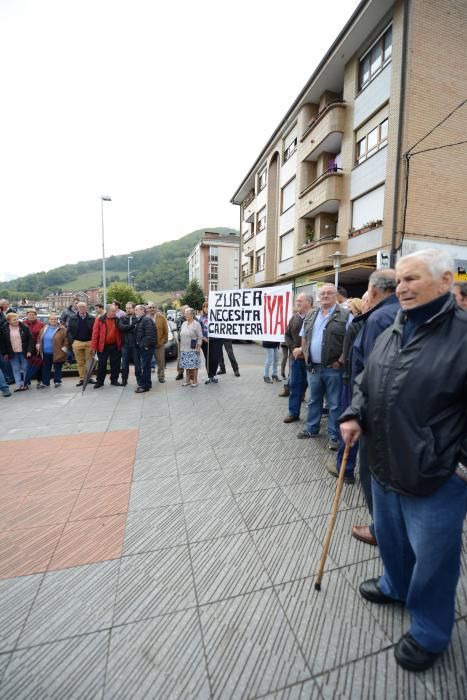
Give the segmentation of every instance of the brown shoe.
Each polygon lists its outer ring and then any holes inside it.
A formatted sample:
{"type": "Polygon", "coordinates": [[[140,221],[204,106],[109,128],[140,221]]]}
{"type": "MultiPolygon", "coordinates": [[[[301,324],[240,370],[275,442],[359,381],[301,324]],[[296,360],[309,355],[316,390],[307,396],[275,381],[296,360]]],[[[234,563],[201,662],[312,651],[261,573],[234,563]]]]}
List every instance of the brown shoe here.
{"type": "Polygon", "coordinates": [[[288,387],[284,387],[282,391],[277,395],[280,397],[288,397],[290,392],[288,387]]]}
{"type": "Polygon", "coordinates": [[[283,420],[284,423],[290,423],[295,422],[299,420],[299,417],[291,415],[287,415],[283,420]]]}
{"type": "Polygon", "coordinates": [[[377,545],[377,542],[375,538],[371,533],[369,526],[352,526],[352,536],[361,541],[373,546],[377,545]]]}

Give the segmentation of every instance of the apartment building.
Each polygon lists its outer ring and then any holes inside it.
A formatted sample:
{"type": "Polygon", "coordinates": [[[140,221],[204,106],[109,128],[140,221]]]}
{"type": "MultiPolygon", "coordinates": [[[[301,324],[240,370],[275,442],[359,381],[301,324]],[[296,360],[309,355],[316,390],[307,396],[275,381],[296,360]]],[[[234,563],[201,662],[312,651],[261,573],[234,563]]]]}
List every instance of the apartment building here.
{"type": "Polygon", "coordinates": [[[443,147],[467,139],[467,104],[458,107],[467,96],[467,74],[464,57],[467,26],[467,3],[463,0],[363,0],[302,90],[240,184],[231,201],[240,207],[241,257],[242,286],[265,286],[292,280],[297,291],[312,291],[320,281],[334,281],[336,264],[339,268],[339,281],[353,293],[362,293],[370,273],[377,267],[394,263],[398,256],[428,246],[445,246],[457,261],[459,271],[467,266],[467,144],[443,147]]]}
{"type": "Polygon", "coordinates": [[[206,231],[203,237],[194,248],[187,260],[189,275],[189,281],[196,279],[206,293],[220,289],[238,289],[240,285],[239,261],[240,257],[240,236],[232,234],[221,235],[217,232],[206,231]]]}

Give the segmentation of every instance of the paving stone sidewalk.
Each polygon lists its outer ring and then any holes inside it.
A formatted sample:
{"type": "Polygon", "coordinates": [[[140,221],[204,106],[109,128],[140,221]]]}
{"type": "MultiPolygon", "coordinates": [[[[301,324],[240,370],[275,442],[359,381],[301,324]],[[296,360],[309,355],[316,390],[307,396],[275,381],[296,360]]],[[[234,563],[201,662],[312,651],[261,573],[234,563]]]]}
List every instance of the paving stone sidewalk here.
{"type": "Polygon", "coordinates": [[[282,385],[262,383],[263,350],[255,345],[235,345],[242,377],[236,379],[230,370],[214,385],[182,388],[169,364],[166,384],[156,383],[154,391],[138,396],[133,387],[80,391],[70,378],[58,389],[25,392],[0,401],[0,699],[137,698],[171,699],[176,698],[265,698],[277,700],[344,698],[462,699],[467,697],[467,559],[465,546],[456,606],[456,623],[450,649],[429,673],[413,675],[398,668],[392,648],[409,622],[401,607],[377,607],[359,597],[358,583],[382,571],[377,550],[350,537],[350,526],[367,522],[359,483],[345,486],[321,592],[315,592],[313,575],[319,561],[336,483],[326,470],[326,462],[336,457],[327,450],[325,436],[314,440],[296,440],[299,424],[283,424],[288,400],[276,396],[282,385]]]}

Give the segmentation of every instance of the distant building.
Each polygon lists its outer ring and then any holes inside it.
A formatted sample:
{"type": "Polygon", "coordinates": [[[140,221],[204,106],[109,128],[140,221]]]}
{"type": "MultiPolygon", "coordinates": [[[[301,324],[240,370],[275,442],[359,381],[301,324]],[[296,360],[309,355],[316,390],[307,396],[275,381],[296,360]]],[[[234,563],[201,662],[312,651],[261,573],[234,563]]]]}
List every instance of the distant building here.
{"type": "Polygon", "coordinates": [[[94,306],[98,303],[100,302],[101,297],[101,293],[100,288],[91,288],[86,290],[86,293],[88,297],[88,302],[90,306],[94,306]]]}
{"type": "Polygon", "coordinates": [[[83,291],[75,292],[65,290],[53,293],[47,296],[47,302],[50,309],[59,310],[63,310],[72,304],[72,302],[75,297],[79,297],[80,301],[87,303],[89,303],[88,294],[83,291]]]}
{"type": "Polygon", "coordinates": [[[219,233],[206,231],[203,237],[194,248],[187,260],[189,275],[189,281],[196,279],[206,293],[219,289],[236,289],[240,287],[239,271],[240,237],[235,234],[219,235],[219,233]]]}

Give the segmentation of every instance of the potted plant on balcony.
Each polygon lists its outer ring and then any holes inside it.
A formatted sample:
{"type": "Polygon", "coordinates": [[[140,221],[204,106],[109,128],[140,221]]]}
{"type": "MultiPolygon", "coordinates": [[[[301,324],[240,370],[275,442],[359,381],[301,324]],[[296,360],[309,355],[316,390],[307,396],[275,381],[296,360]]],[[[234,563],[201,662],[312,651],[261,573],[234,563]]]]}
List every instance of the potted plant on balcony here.
{"type": "Polygon", "coordinates": [[[305,245],[308,245],[313,242],[314,236],[314,229],[312,224],[307,224],[305,228],[305,245]]]}

